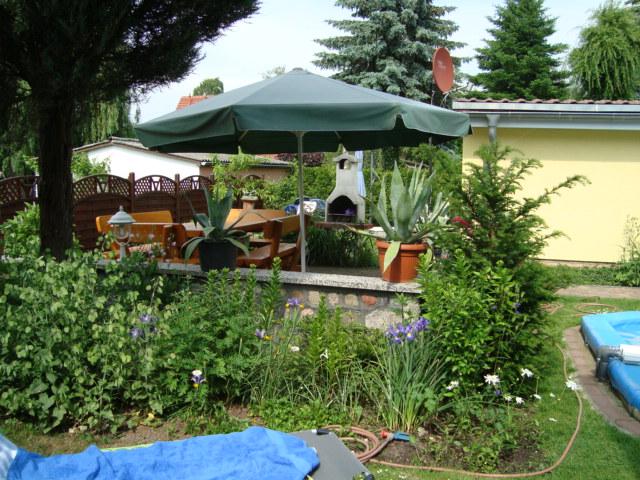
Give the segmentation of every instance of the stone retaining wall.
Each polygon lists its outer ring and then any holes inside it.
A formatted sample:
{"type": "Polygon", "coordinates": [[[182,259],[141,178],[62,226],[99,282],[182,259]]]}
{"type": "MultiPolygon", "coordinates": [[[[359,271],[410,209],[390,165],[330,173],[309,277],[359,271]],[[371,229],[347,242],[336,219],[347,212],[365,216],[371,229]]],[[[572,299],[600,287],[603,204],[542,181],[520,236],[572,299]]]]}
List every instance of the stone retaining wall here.
{"type": "MultiPolygon", "coordinates": [[[[288,297],[295,297],[303,303],[309,314],[319,306],[321,297],[325,295],[328,306],[332,308],[340,307],[343,311],[345,321],[361,323],[371,328],[385,328],[390,324],[400,322],[398,294],[403,295],[407,302],[407,308],[413,316],[417,316],[419,309],[418,304],[419,286],[415,283],[398,284],[386,282],[379,278],[319,273],[281,272],[281,278],[284,294],[288,297]]],[[[200,271],[199,265],[159,263],[159,271],[164,274],[185,275],[204,278],[206,274],[200,271]]],[[[256,270],[256,278],[259,285],[268,281],[271,273],[269,270],[256,270]]],[[[250,269],[238,269],[243,277],[249,274],[250,269]]]]}

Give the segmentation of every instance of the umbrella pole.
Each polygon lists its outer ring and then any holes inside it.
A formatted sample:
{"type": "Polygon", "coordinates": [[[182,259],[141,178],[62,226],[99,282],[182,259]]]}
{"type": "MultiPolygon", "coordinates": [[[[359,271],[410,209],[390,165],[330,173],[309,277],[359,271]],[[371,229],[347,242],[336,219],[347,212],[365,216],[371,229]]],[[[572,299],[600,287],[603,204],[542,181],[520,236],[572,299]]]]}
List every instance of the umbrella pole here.
{"type": "Polygon", "coordinates": [[[304,194],[303,171],[303,137],[305,132],[299,131],[294,132],[297,138],[298,156],[298,184],[299,206],[299,212],[301,243],[301,251],[300,255],[301,272],[306,272],[306,242],[304,214],[304,194]]]}

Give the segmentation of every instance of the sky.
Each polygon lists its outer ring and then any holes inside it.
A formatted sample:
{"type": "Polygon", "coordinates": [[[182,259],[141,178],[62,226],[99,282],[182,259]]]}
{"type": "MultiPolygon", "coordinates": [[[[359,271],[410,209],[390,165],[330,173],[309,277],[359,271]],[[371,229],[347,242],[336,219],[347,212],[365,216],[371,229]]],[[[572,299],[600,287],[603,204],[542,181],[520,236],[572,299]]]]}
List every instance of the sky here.
{"type": "MultiPolygon", "coordinates": [[[[182,95],[189,95],[203,79],[217,77],[221,79],[227,91],[262,80],[264,73],[278,66],[284,66],[287,71],[299,67],[328,77],[332,72],[317,68],[312,63],[316,53],[324,49],[313,40],[338,35],[342,33],[328,25],[325,20],[350,18],[350,11],[336,6],[333,0],[262,0],[260,10],[250,18],[238,22],[228,29],[212,44],[205,45],[201,51],[203,58],[183,80],[153,91],[140,103],[141,121],[146,121],[173,111],[182,95]]],[[[468,45],[451,53],[457,56],[472,57],[476,48],[484,45],[483,39],[488,37],[486,30],[491,26],[486,17],[495,15],[495,6],[502,4],[502,0],[436,0],[436,4],[457,7],[447,16],[460,27],[451,39],[468,45]]],[[[588,23],[591,13],[605,0],[545,0],[548,15],[556,18],[556,32],[550,39],[553,43],[560,42],[573,47],[577,45],[580,29],[588,23]]],[[[462,71],[466,73],[477,73],[477,65],[473,61],[462,66],[462,71]]]]}

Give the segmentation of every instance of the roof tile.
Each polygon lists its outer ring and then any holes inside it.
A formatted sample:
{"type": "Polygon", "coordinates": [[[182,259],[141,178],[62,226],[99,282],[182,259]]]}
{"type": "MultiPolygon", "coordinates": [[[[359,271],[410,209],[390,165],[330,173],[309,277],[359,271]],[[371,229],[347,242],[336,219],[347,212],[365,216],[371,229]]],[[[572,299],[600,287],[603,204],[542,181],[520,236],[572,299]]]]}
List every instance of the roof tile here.
{"type": "Polygon", "coordinates": [[[197,103],[208,98],[208,96],[206,95],[202,95],[200,96],[182,96],[180,99],[176,108],[176,110],[180,110],[181,109],[197,103]]]}
{"type": "Polygon", "coordinates": [[[473,98],[456,98],[455,101],[462,103],[495,103],[544,104],[591,104],[606,105],[640,105],[640,100],[599,100],[585,99],[581,100],[573,99],[535,99],[527,100],[522,98],[514,99],[500,98],[502,99],[494,99],[490,98],[484,99],[473,98]]]}

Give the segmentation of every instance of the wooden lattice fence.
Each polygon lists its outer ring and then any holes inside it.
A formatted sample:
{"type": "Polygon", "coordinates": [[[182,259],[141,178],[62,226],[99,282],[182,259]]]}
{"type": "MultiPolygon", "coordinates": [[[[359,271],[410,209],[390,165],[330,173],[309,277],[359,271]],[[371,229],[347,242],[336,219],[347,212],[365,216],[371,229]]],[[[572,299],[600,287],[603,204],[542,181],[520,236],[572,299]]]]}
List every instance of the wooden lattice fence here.
{"type": "MultiPolygon", "coordinates": [[[[115,213],[121,205],[129,212],[168,210],[172,212],[174,220],[180,222],[189,221],[192,217],[191,203],[196,211],[206,211],[206,201],[202,190],[211,187],[212,179],[201,176],[192,176],[181,179],[178,174],[174,179],[159,175],[147,176],[137,179],[131,173],[128,179],[111,175],[97,175],[86,177],[74,182],[73,191],[73,213],[75,234],[83,248],[91,249],[95,247],[98,236],[95,221],[97,216],[115,213]]],[[[11,218],[29,203],[37,203],[39,178],[35,176],[24,176],[0,180],[0,224],[11,218]]]]}

